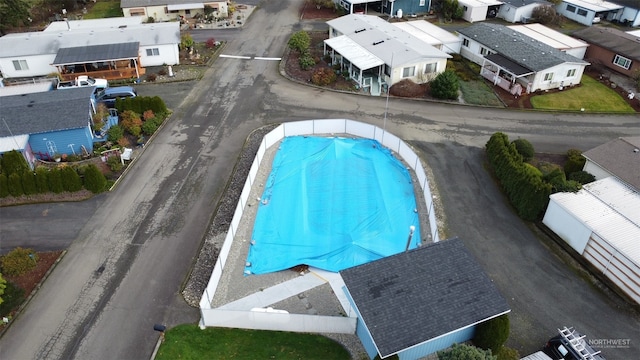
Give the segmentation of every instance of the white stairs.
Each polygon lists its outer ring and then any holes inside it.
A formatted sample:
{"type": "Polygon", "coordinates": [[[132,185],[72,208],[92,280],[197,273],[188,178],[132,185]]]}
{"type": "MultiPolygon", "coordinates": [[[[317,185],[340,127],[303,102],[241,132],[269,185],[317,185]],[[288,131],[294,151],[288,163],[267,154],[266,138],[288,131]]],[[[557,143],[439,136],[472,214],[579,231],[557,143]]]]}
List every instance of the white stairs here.
{"type": "Polygon", "coordinates": [[[561,335],[577,352],[581,360],[591,360],[595,359],[594,355],[600,354],[600,351],[592,353],[584,347],[585,339],[586,335],[577,334],[573,327],[569,328],[565,327],[564,329],[558,329],[561,335]]]}

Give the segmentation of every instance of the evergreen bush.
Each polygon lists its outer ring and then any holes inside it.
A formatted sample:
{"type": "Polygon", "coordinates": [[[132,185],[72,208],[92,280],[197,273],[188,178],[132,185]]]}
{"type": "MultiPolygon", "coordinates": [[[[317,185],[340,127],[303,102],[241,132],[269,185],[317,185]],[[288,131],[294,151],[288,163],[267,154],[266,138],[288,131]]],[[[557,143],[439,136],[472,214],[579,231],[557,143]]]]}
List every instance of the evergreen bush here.
{"type": "Polygon", "coordinates": [[[513,142],[519,154],[523,157],[523,161],[525,162],[529,162],[534,157],[535,153],[533,145],[527,140],[525,139],[517,139],[513,141],[513,142]]]}
{"type": "Polygon", "coordinates": [[[483,322],[477,325],[474,336],[473,343],[480,348],[490,350],[494,353],[498,352],[509,337],[509,332],[510,324],[508,315],[505,314],[483,322]]]}
{"type": "Polygon", "coordinates": [[[309,51],[302,52],[299,58],[299,66],[300,66],[302,70],[307,70],[314,66],[315,62],[313,58],[310,54],[309,51]]]}
{"type": "Polygon", "coordinates": [[[22,174],[22,184],[23,190],[25,195],[30,195],[35,194],[37,193],[37,189],[35,175],[33,171],[29,170],[24,170],[22,174]]]}
{"type": "Polygon", "coordinates": [[[8,178],[8,188],[9,194],[13,196],[14,197],[18,197],[25,194],[22,185],[22,176],[18,173],[11,173],[8,178]]]}
{"type": "Polygon", "coordinates": [[[35,176],[36,180],[36,187],[37,193],[46,193],[50,192],[49,183],[48,177],[49,173],[48,169],[45,167],[37,167],[36,170],[35,176]]]}
{"type": "Polygon", "coordinates": [[[99,193],[105,190],[107,184],[107,180],[95,164],[89,164],[84,170],[84,187],[88,190],[94,193],[99,193]]]}
{"type": "Polygon", "coordinates": [[[2,296],[3,301],[0,304],[0,316],[4,317],[10,315],[12,311],[22,304],[24,300],[24,290],[11,282],[7,282],[5,290],[2,296]]]}
{"type": "Polygon", "coordinates": [[[492,355],[491,350],[483,350],[473,346],[462,344],[454,344],[448,349],[437,352],[438,360],[497,360],[496,356],[492,355]]]}
{"type": "Polygon", "coordinates": [[[459,79],[455,72],[447,70],[437,75],[435,79],[430,83],[431,89],[431,95],[437,98],[442,99],[450,99],[454,100],[458,98],[459,83],[459,79]]]}
{"type": "Polygon", "coordinates": [[[579,182],[581,184],[587,184],[592,182],[596,180],[594,176],[594,175],[591,174],[585,171],[581,170],[582,171],[578,171],[571,173],[568,177],[568,179],[571,180],[579,182]]]}
{"type": "Polygon", "coordinates": [[[0,160],[2,172],[3,173],[8,176],[14,173],[21,175],[23,171],[29,169],[28,165],[21,153],[15,150],[11,150],[3,154],[0,160]]]}
{"type": "Polygon", "coordinates": [[[0,198],[4,198],[8,196],[9,196],[8,182],[8,178],[4,173],[0,173],[0,198]]]}
{"type": "Polygon", "coordinates": [[[302,54],[302,53],[307,52],[309,48],[311,43],[311,39],[309,35],[306,31],[301,30],[293,34],[288,42],[288,46],[292,49],[302,54]]]}
{"type": "Polygon", "coordinates": [[[36,267],[38,256],[32,249],[17,247],[5,255],[0,258],[0,264],[2,268],[2,273],[11,276],[15,276],[23,274],[36,267]]]}
{"type": "Polygon", "coordinates": [[[64,187],[62,183],[62,178],[60,170],[56,167],[57,168],[52,168],[49,172],[48,178],[49,182],[49,188],[51,192],[56,193],[60,193],[64,191],[64,187]]]}
{"type": "Polygon", "coordinates": [[[110,127],[108,131],[107,132],[107,137],[108,141],[116,143],[119,140],[123,137],[124,137],[124,132],[123,128],[119,125],[115,125],[111,127],[110,127]]]}
{"type": "Polygon", "coordinates": [[[330,84],[336,81],[336,72],[332,69],[327,67],[323,67],[318,69],[313,72],[311,79],[312,83],[319,86],[325,86],[330,84]]]}
{"type": "Polygon", "coordinates": [[[567,151],[567,161],[564,166],[564,172],[567,177],[574,172],[581,171],[586,163],[586,159],[582,156],[582,152],[577,149],[571,149],[567,151]]]}
{"type": "Polygon", "coordinates": [[[70,192],[74,192],[82,190],[82,180],[78,174],[75,169],[69,166],[62,167],[61,173],[62,181],[64,190],[70,192]]]}

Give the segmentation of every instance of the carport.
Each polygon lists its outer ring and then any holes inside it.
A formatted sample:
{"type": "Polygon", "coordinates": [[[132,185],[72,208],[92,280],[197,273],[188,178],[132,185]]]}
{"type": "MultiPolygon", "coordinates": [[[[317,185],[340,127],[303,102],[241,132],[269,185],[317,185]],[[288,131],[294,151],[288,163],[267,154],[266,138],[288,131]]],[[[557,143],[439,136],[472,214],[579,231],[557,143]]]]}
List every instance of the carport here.
{"type": "Polygon", "coordinates": [[[527,77],[535,72],[516,63],[499,54],[491,54],[484,57],[481,71],[481,75],[485,78],[503,89],[508,91],[513,95],[522,95],[522,86],[524,84],[526,93],[530,93],[531,82],[527,77]]]}
{"type": "Polygon", "coordinates": [[[57,53],[52,65],[57,67],[60,74],[64,81],[70,81],[80,75],[86,75],[98,78],[104,78],[108,80],[112,80],[134,78],[138,78],[145,73],[145,69],[140,66],[139,55],[139,42],[129,42],[127,43],[121,43],[87,46],[60,48],[57,53]]]}
{"type": "Polygon", "coordinates": [[[384,61],[373,54],[345,35],[324,40],[324,54],[330,54],[332,60],[331,64],[340,64],[340,69],[348,71],[350,77],[355,80],[359,87],[370,91],[372,95],[380,95],[381,78],[384,61]]]}

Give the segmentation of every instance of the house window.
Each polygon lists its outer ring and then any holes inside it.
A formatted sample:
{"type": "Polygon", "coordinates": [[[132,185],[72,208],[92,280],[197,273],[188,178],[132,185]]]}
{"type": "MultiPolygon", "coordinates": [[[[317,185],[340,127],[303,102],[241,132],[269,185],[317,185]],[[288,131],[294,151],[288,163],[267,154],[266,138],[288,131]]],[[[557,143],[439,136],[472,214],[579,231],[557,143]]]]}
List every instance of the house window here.
{"type": "Polygon", "coordinates": [[[191,14],[190,9],[186,9],[185,12],[186,15],[190,15],[191,14]]]}
{"type": "Polygon", "coordinates": [[[403,68],[403,78],[411,77],[415,76],[415,66],[411,66],[413,67],[407,67],[403,68]]]}
{"type": "Polygon", "coordinates": [[[489,55],[490,53],[489,49],[485,48],[486,47],[481,47],[480,54],[484,56],[489,55]]]}
{"type": "Polygon", "coordinates": [[[574,77],[576,73],[576,69],[572,69],[568,70],[566,77],[568,78],[570,77],[574,77]]]}
{"type": "Polygon", "coordinates": [[[436,72],[437,67],[437,63],[432,63],[428,64],[425,64],[425,66],[424,73],[429,74],[427,73],[432,73],[436,72]]]}
{"type": "MultiPolygon", "coordinates": [[[[614,64],[628,70],[629,69],[630,69],[632,61],[630,59],[623,57],[619,55],[616,55],[613,61],[614,64]]],[[[14,64],[15,66],[15,62],[14,60],[14,64]]]]}
{"type": "Polygon", "coordinates": [[[463,39],[462,45],[465,47],[469,47],[469,39],[465,39],[467,38],[463,39]]]}
{"type": "Polygon", "coordinates": [[[13,64],[16,71],[29,70],[26,60],[12,60],[13,64]]]}
{"type": "Polygon", "coordinates": [[[587,11],[583,9],[578,9],[577,14],[581,16],[586,17],[587,13],[587,11]]]}
{"type": "Polygon", "coordinates": [[[544,76],[544,81],[551,81],[553,78],[553,73],[546,73],[544,76]]]}
{"type": "Polygon", "coordinates": [[[568,12],[575,13],[576,9],[576,7],[572,5],[567,5],[566,9],[568,12]]]}
{"type": "Polygon", "coordinates": [[[146,49],[146,55],[149,56],[159,56],[159,49],[157,48],[149,48],[151,49],[146,49]]]}
{"type": "Polygon", "coordinates": [[[468,9],[467,6],[462,6],[464,12],[467,12],[468,9]]]}
{"type": "Polygon", "coordinates": [[[425,6],[426,2],[426,0],[420,0],[419,2],[419,6],[425,6]]]}

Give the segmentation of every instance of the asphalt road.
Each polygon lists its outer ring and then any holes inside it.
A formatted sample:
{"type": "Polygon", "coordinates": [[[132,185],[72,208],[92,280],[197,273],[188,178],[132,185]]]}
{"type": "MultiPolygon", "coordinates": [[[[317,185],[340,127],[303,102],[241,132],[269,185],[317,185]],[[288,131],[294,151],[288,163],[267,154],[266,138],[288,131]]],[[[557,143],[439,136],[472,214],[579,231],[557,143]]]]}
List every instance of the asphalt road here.
{"type": "MultiPolygon", "coordinates": [[[[2,208],[2,244],[24,240],[19,231],[32,220],[39,228],[35,242],[59,237],[70,240],[69,252],[26,309],[0,341],[0,359],[144,359],[150,357],[157,338],[152,325],[159,322],[170,326],[199,321],[198,311],[186,305],[179,293],[245,138],[253,129],[266,124],[314,118],[349,118],[384,126],[422,151],[433,168],[446,215],[446,235],[461,237],[513,307],[511,344],[524,354],[537,350],[558,326],[575,325],[595,339],[631,339],[630,348],[605,349],[609,359],[630,359],[640,352],[640,321],[626,306],[581,278],[556,255],[557,251],[515,216],[482,166],[482,147],[495,130],[530,140],[538,151],[560,153],[572,147],[586,150],[619,136],[640,136],[640,126],[636,115],[616,116],[522,112],[394,99],[389,100],[388,119],[384,125],[385,99],[330,92],[290,82],[277,73],[278,62],[219,58],[200,82],[140,86],[140,93],[161,95],[175,112],[115,190],[85,204],[54,205],[56,216],[45,206],[2,208]],[[79,222],[56,226],[56,220],[77,218],[79,222]]],[[[266,2],[252,14],[251,20],[225,48],[224,54],[281,57],[289,35],[301,26],[298,22],[298,7],[302,0],[266,2]]]]}

